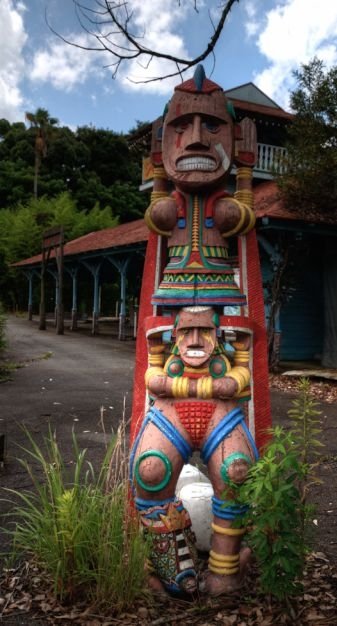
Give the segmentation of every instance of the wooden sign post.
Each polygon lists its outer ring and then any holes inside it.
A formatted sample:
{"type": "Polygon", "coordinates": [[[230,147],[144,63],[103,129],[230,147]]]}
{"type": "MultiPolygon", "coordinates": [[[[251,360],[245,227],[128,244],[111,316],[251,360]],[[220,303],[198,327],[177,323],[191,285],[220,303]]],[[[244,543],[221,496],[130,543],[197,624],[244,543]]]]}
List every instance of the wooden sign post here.
{"type": "Polygon", "coordinates": [[[46,317],[45,294],[45,276],[48,262],[50,258],[51,251],[55,250],[55,255],[57,267],[57,295],[55,312],[56,318],[56,330],[57,334],[64,334],[64,328],[63,295],[63,256],[64,234],[62,226],[57,226],[48,230],[43,233],[42,250],[41,286],[40,313],[40,317],[39,330],[46,330],[46,317]]]}

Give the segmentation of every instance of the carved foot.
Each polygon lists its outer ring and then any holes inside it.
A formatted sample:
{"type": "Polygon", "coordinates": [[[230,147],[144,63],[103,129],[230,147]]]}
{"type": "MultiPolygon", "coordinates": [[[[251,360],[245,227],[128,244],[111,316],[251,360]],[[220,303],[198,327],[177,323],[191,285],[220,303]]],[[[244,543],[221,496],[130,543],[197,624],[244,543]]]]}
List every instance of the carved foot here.
{"type": "Polygon", "coordinates": [[[165,592],[165,588],[164,586],[158,577],[151,574],[151,575],[148,576],[148,584],[150,589],[154,592],[165,592]]]}
{"type": "Polygon", "coordinates": [[[236,592],[241,588],[246,570],[250,560],[251,554],[250,548],[243,548],[240,553],[240,570],[237,574],[229,575],[219,575],[212,572],[208,571],[201,590],[214,597],[224,594],[231,594],[236,592]]]}

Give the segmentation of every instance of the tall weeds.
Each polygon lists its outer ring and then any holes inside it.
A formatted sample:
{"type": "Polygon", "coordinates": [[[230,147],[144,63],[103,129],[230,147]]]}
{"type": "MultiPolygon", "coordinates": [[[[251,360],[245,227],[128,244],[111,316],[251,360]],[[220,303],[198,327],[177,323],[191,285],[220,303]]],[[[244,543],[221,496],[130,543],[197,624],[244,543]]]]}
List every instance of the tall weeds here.
{"type": "Polygon", "coordinates": [[[147,549],[139,532],[138,525],[129,508],[128,499],[128,484],[126,478],[126,458],[121,458],[122,441],[125,436],[120,430],[115,439],[110,444],[98,475],[86,457],[86,450],[80,450],[73,433],[74,464],[71,480],[67,478],[63,459],[55,435],[50,431],[45,441],[45,450],[40,448],[27,431],[30,446],[24,449],[27,459],[22,461],[32,480],[34,489],[26,492],[8,490],[21,502],[10,513],[18,520],[11,532],[13,539],[13,556],[30,555],[41,569],[45,569],[53,582],[55,595],[61,600],[72,601],[85,597],[87,601],[117,612],[131,607],[144,590],[145,563],[147,549]],[[118,461],[118,479],[114,473],[118,461]],[[42,471],[43,481],[36,478],[42,471]]]}

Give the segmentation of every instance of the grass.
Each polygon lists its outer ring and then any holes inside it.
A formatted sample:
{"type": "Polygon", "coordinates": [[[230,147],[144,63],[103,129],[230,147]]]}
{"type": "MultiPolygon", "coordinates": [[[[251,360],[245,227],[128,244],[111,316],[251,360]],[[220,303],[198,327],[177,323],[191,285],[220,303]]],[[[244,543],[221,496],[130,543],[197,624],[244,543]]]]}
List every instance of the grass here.
{"type": "Polygon", "coordinates": [[[64,602],[84,599],[89,603],[116,613],[131,608],[144,591],[145,571],[147,547],[139,531],[138,523],[130,511],[128,499],[128,483],[126,479],[126,459],[120,462],[123,449],[120,431],[108,448],[100,470],[97,475],[86,457],[86,450],[79,450],[75,435],[73,437],[74,462],[71,479],[67,478],[63,459],[55,435],[50,431],[43,450],[37,445],[31,435],[26,431],[30,446],[23,449],[27,458],[21,462],[31,477],[34,487],[31,491],[5,490],[20,501],[9,514],[17,520],[10,532],[13,542],[12,559],[31,557],[41,571],[45,570],[52,581],[55,597],[64,602]],[[118,467],[118,477],[114,471],[114,467],[118,467]],[[41,475],[42,469],[43,481],[36,477],[41,475]]]}
{"type": "Polygon", "coordinates": [[[40,360],[47,360],[52,357],[53,353],[49,351],[41,355],[25,361],[21,362],[12,362],[4,360],[2,362],[0,359],[0,383],[5,382],[12,379],[12,372],[18,369],[25,367],[29,363],[40,360]]]}

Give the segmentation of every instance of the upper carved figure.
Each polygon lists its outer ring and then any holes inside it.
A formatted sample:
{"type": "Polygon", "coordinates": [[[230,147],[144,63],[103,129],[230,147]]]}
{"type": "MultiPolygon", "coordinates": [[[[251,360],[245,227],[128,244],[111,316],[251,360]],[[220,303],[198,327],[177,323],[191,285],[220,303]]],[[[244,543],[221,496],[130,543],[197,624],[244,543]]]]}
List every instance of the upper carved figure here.
{"type": "Polygon", "coordinates": [[[168,238],[168,259],[161,282],[152,299],[153,304],[168,306],[209,305],[245,305],[245,298],[235,281],[233,268],[229,259],[227,237],[246,233],[254,227],[255,221],[254,213],[248,205],[229,195],[224,189],[224,181],[233,164],[236,127],[233,120],[234,112],[221,87],[206,78],[202,66],[198,66],[194,77],[178,86],[168,106],[164,119],[162,149],[162,160],[167,177],[173,182],[175,189],[171,196],[155,192],[145,215],[145,221],[151,230],[168,238]]]}
{"type": "Polygon", "coordinates": [[[220,86],[206,78],[202,66],[198,66],[193,78],[176,87],[175,92],[171,100],[164,120],[163,137],[163,164],[169,179],[173,181],[177,189],[184,191],[195,191],[201,189],[213,189],[223,185],[225,178],[232,164],[234,156],[234,132],[233,109],[220,86]]]}

